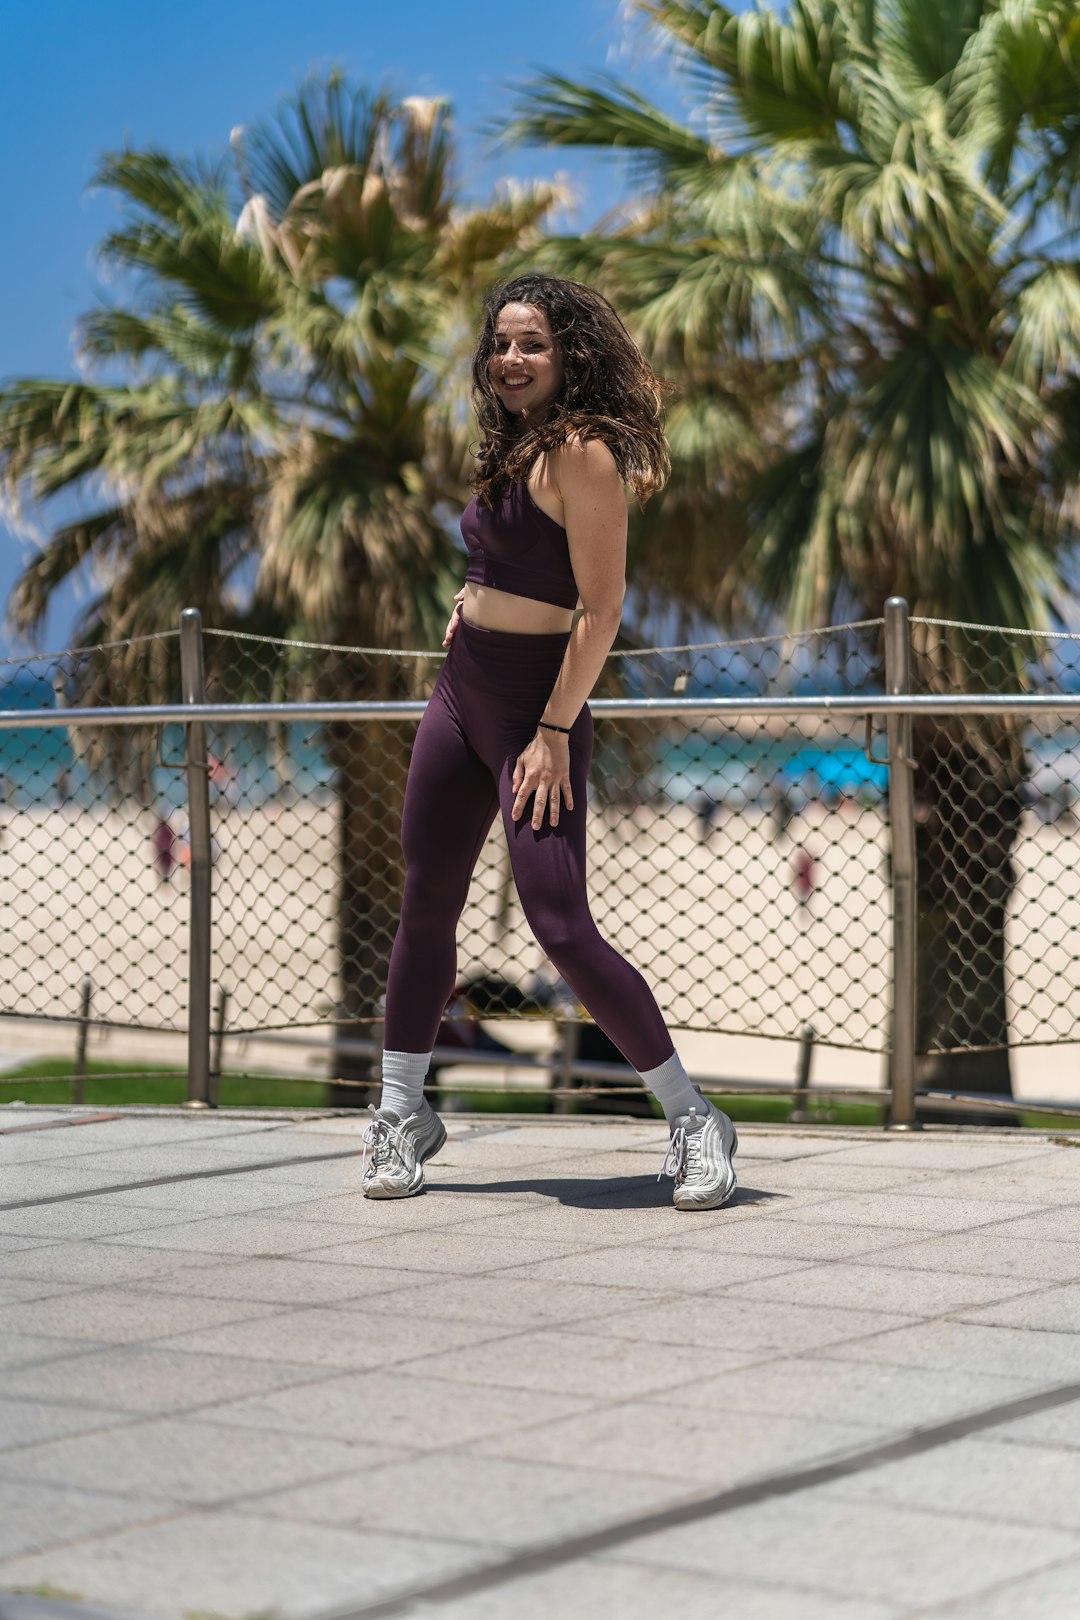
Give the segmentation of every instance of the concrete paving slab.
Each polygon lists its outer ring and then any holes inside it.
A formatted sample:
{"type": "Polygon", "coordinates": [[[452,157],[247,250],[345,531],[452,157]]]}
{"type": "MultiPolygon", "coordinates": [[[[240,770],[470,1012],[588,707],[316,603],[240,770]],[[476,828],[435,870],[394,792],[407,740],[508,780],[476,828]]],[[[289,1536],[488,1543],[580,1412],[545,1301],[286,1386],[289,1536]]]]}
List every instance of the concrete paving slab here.
{"type": "Polygon", "coordinates": [[[957,1130],[938,1135],[931,1129],[905,1135],[866,1135],[837,1146],[833,1156],[835,1162],[889,1167],[899,1163],[909,1168],[956,1169],[964,1171],[1002,1165],[1030,1163],[1055,1156],[1055,1151],[1045,1138],[997,1130],[986,1132],[957,1130]]]}
{"type": "MultiPolygon", "coordinates": [[[[31,1251],[0,1256],[0,1274],[7,1278],[23,1278],[84,1286],[117,1284],[150,1277],[159,1277],[192,1266],[192,1255],[185,1250],[172,1251],[114,1244],[104,1240],[35,1243],[31,1251]]],[[[216,1256],[202,1256],[206,1270],[228,1262],[216,1256]]]]}
{"type": "Polygon", "coordinates": [[[964,1322],[1068,1333],[1080,1333],[1080,1284],[1065,1284],[1031,1291],[978,1307],[968,1305],[956,1314],[964,1322]]]}
{"type": "MultiPolygon", "coordinates": [[[[901,1194],[894,1190],[881,1195],[865,1193],[856,1196],[822,1200],[810,1205],[800,1205],[796,1218],[802,1221],[866,1227],[883,1227],[891,1231],[925,1230],[940,1234],[988,1226],[1001,1220],[1002,1211],[1000,1203],[957,1196],[921,1196],[910,1188],[901,1194]]],[[[1011,1206],[1012,1224],[1018,1227],[1028,1224],[1019,1218],[1032,1215],[1038,1206],[1018,1203],[1011,1206]]]]}
{"type": "Polygon", "coordinates": [[[956,1513],[1005,1526],[1014,1523],[1048,1526],[1080,1534],[1080,1451],[1030,1445],[1021,1457],[992,1441],[978,1437],[961,1440],[932,1452],[883,1465],[853,1479],[822,1488],[821,1495],[831,1499],[898,1503],[907,1507],[956,1513]]]}
{"type": "Polygon", "coordinates": [[[80,1199],[62,1203],[0,1212],[0,1229],[12,1236],[48,1241],[81,1241],[92,1238],[132,1233],[134,1241],[148,1240],[153,1226],[168,1227],[176,1218],[169,1213],[144,1210],[132,1211],[110,1208],[105,1199],[80,1199]]]}
{"type": "Polygon", "coordinates": [[[1020,1216],[1020,1206],[1013,1206],[1017,1211],[1015,1218],[987,1228],[987,1236],[992,1237],[1000,1235],[1021,1240],[1028,1238],[1041,1242],[1075,1243],[1080,1232],[1080,1186],[1078,1186],[1078,1200],[1074,1205],[1045,1208],[1020,1216]]]}
{"type": "Polygon", "coordinates": [[[918,1270],[940,1271],[1033,1279],[1080,1280],[1080,1248],[1074,1243],[1026,1238],[1003,1230],[997,1225],[991,1234],[986,1228],[925,1239],[912,1243],[883,1242],[873,1257],[875,1264],[918,1270]]]}
{"type": "MultiPolygon", "coordinates": [[[[529,1546],[541,1524],[550,1538],[581,1533],[658,1506],[685,1499],[685,1489],[665,1477],[479,1456],[469,1448],[389,1460],[384,1451],[379,1468],[359,1471],[285,1490],[262,1493],[250,1503],[257,1514],[362,1529],[415,1533],[418,1525],[435,1537],[469,1540],[482,1533],[485,1540],[506,1547],[529,1546]]],[[[234,1504],[242,1512],[246,1503],[234,1504]]]]}
{"type": "Polygon", "coordinates": [[[70,1339],[55,1336],[9,1332],[5,1329],[0,1341],[0,1365],[4,1370],[4,1386],[9,1389],[19,1369],[43,1364],[59,1358],[69,1358],[75,1354],[88,1352],[94,1349],[109,1349],[109,1343],[70,1339]]]}
{"type": "Polygon", "coordinates": [[[81,1284],[42,1279],[5,1277],[0,1274],[0,1307],[45,1298],[79,1290],[81,1284]]]}
{"type": "Polygon", "coordinates": [[[273,1308],[248,1301],[176,1298],[129,1289],[104,1288],[57,1294],[47,1299],[9,1305],[5,1312],[5,1332],[54,1335],[73,1341],[88,1340],[115,1345],[154,1339],[250,1317],[266,1317],[273,1308]]]}
{"type": "Polygon", "coordinates": [[[897,1249],[904,1236],[886,1227],[862,1227],[828,1223],[805,1224],[797,1221],[760,1221],[726,1225],[718,1232],[714,1221],[707,1221],[702,1215],[680,1216],[680,1224],[664,1242],[677,1250],[703,1250],[725,1254],[744,1254],[796,1260],[833,1260],[897,1249]]]}
{"type": "MultiPolygon", "coordinates": [[[[833,1424],[776,1414],[725,1413],[721,1419],[690,1389],[684,1393],[677,1410],[656,1400],[626,1401],[476,1442],[469,1448],[480,1456],[536,1460],[567,1467],[579,1465],[613,1471],[659,1475],[681,1483],[688,1495],[694,1488],[729,1486],[779,1470],[849,1451],[880,1438],[880,1433],[854,1423],[833,1424]]],[[[712,1523],[697,1532],[711,1538],[712,1523]]]]}
{"type": "Polygon", "coordinates": [[[414,1439],[431,1448],[455,1445],[550,1424],[588,1410],[592,1402],[572,1394],[486,1388],[479,1384],[451,1382],[406,1371],[392,1374],[378,1371],[342,1375],[253,1397],[223,1401],[215,1407],[214,1419],[222,1424],[358,1440],[402,1431],[406,1446],[414,1439]]]}
{"type": "MultiPolygon", "coordinates": [[[[78,1538],[94,1536],[171,1514],[175,1509],[160,1499],[150,1503],[107,1490],[97,1481],[89,1491],[45,1483],[36,1484],[6,1479],[0,1480],[0,1570],[6,1585],[9,1573],[5,1562],[59,1547],[78,1538]]],[[[9,1584],[18,1585],[17,1578],[9,1584]]]]}
{"type": "Polygon", "coordinates": [[[182,1266],[146,1276],[140,1286],[155,1293],[285,1304],[306,1305],[357,1302],[364,1304],[429,1283],[443,1283],[441,1273],[400,1272],[384,1267],[332,1264],[311,1256],[236,1258],[215,1262],[204,1255],[202,1264],[192,1264],[191,1253],[184,1253],[182,1266]]]}
{"type": "Polygon", "coordinates": [[[377,1471],[381,1449],[378,1442],[349,1441],[251,1429],[224,1430],[210,1418],[188,1417],[129,1423],[120,1428],[59,1439],[9,1453],[5,1458],[5,1472],[13,1483],[47,1483],[92,1490],[107,1478],[113,1491],[138,1500],[160,1499],[177,1503],[211,1505],[359,1470],[377,1471]]]}
{"type": "MultiPolygon", "coordinates": [[[[919,1369],[890,1365],[878,1366],[809,1355],[786,1355],[761,1364],[732,1371],[719,1380],[703,1383],[693,1392],[700,1407],[721,1414],[739,1412],[749,1416],[766,1413],[885,1431],[923,1427],[1001,1404],[1042,1386],[1037,1380],[964,1370],[938,1372],[930,1379],[919,1369]]],[[[651,1397],[656,1403],[683,1405],[691,1391],[686,1387],[651,1397]]]]}
{"type": "Polygon", "coordinates": [[[783,1586],[735,1581],[716,1572],[707,1575],[650,1568],[633,1562],[591,1561],[519,1580],[500,1590],[472,1594],[463,1600],[438,1606],[438,1620],[535,1620],[551,1620],[552,1615],[588,1616],[590,1620],[653,1620],[673,1612],[672,1595],[677,1577],[678,1620],[717,1620],[722,1613],[743,1620],[889,1620],[903,1620],[901,1608],[878,1600],[850,1599],[831,1593],[814,1592],[805,1586],[783,1586]]]}
{"type": "Polygon", "coordinates": [[[283,1182],[271,1186],[261,1177],[255,1180],[246,1175],[235,1178],[205,1178],[134,1189],[108,1195],[109,1208],[129,1210],[134,1208],[172,1212],[172,1221],[258,1212],[270,1215],[283,1211],[306,1217],[322,1199],[319,1190],[313,1187],[283,1182]]]}
{"type": "Polygon", "coordinates": [[[70,1405],[0,1397],[0,1451],[9,1451],[17,1446],[34,1445],[63,1436],[88,1432],[133,1421],[131,1414],[108,1408],[89,1405],[70,1405]]]}
{"type": "Polygon", "coordinates": [[[954,1272],[914,1271],[874,1264],[872,1256],[849,1263],[816,1264],[771,1275],[730,1282],[729,1291],[740,1298],[770,1300],[790,1305],[812,1304],[870,1311],[891,1311],[912,1316],[936,1316],[960,1311],[966,1320],[998,1320],[994,1313],[1000,1309],[1009,1311],[1014,1300],[1022,1313],[1022,1300],[1029,1295],[1034,1300],[1044,1293],[1043,1285],[1030,1279],[961,1274],[954,1272]],[[985,1305],[989,1314],[984,1318],[979,1308],[985,1305]]]}
{"type": "MultiPolygon", "coordinates": [[[[786,1274],[808,1263],[784,1258],[765,1259],[757,1255],[731,1254],[722,1245],[715,1255],[706,1255],[699,1249],[678,1249],[663,1241],[656,1243],[613,1245],[569,1254],[520,1268],[511,1268],[500,1274],[505,1281],[518,1278],[552,1286],[563,1283],[598,1288],[697,1291],[716,1289],[776,1274],[786,1274]]],[[[603,1308],[603,1299],[595,1301],[595,1308],[603,1308]]]]}
{"type": "Polygon", "coordinates": [[[803,1191],[820,1190],[854,1193],[865,1192],[878,1193],[891,1188],[915,1189],[921,1192],[942,1184],[955,1190],[958,1172],[944,1168],[915,1168],[898,1163],[894,1165],[865,1166],[837,1160],[833,1154],[822,1154],[783,1160],[753,1160],[740,1152],[735,1162],[743,1180],[766,1181],[771,1190],[803,1191]]]}
{"type": "Polygon", "coordinates": [[[331,1247],[314,1247],[318,1259],[333,1263],[350,1265],[358,1262],[375,1267],[468,1275],[497,1271],[503,1267],[514,1267],[591,1246],[586,1238],[577,1244],[564,1237],[557,1242],[515,1237],[502,1238],[475,1233],[463,1234],[452,1228],[408,1233],[398,1236],[384,1232],[366,1241],[346,1241],[331,1247]]]}
{"type": "Polygon", "coordinates": [[[681,1300],[675,1305],[660,1303],[601,1319],[593,1331],[620,1338],[628,1338],[653,1345],[674,1344],[694,1348],[721,1347],[742,1351],[744,1359],[760,1358],[759,1352],[794,1353],[823,1346],[857,1343],[873,1335],[869,1342],[878,1343],[877,1336],[913,1323],[911,1317],[892,1313],[786,1304],[747,1299],[734,1293],[720,1296],[714,1293],[681,1300]]]}
{"type": "Polygon", "coordinates": [[[991,1588],[984,1588],[972,1597],[954,1604],[933,1607],[920,1612],[919,1620],[966,1620],[1069,1620],[1077,1611],[1077,1594],[1080,1590],[1080,1560],[1068,1559],[1036,1573],[991,1588]]]}
{"type": "Polygon", "coordinates": [[[938,1369],[965,1368],[1006,1377],[1030,1378],[1048,1384],[1080,1380],[1080,1335],[1075,1333],[1025,1332],[1016,1328],[978,1325],[946,1320],[893,1329],[871,1338],[852,1339],[841,1346],[827,1347],[832,1358],[938,1369]]]}
{"type": "Polygon", "coordinates": [[[140,1344],[94,1350],[83,1344],[80,1356],[58,1351],[53,1359],[17,1366],[4,1375],[5,1396],[102,1404],[133,1413],[170,1413],[235,1400],[257,1391],[304,1383],[322,1374],[308,1365],[231,1357],[218,1357],[163,1350],[140,1344]]]}
{"type": "Polygon", "coordinates": [[[113,1216],[125,1229],[112,1235],[132,1247],[184,1250],[215,1255],[252,1255],[264,1252],[298,1252],[349,1240],[349,1231],[331,1223],[308,1222],[295,1215],[274,1217],[263,1214],[240,1216],[203,1217],[188,1221],[177,1221],[175,1212],[133,1210],[113,1216]]]}
{"type": "Polygon", "coordinates": [[[1038,1202],[1043,1207],[1080,1202],[1080,1173],[1076,1176],[1051,1173],[1045,1157],[1032,1161],[1022,1161],[986,1171],[962,1172],[958,1170],[929,1173],[919,1179],[916,1191],[931,1198],[940,1194],[977,1198],[1001,1205],[1000,1216],[1004,1218],[1011,1216],[1013,1204],[1031,1202],[1033,1189],[1037,1189],[1038,1202]]]}
{"type": "Polygon", "coordinates": [[[1063,1403],[1047,1385],[1077,1383],[1080,1258],[1069,1217],[1080,1212],[1080,1157],[1045,1137],[949,1131],[905,1138],[850,1131],[742,1128],[740,1195],[729,1209],[684,1217],[670,1208],[670,1183],[657,1184],[663,1125],[567,1119],[455,1122],[423,1199],[366,1204],[359,1195],[358,1117],[135,1114],[85,1152],[97,1124],[38,1132],[18,1184],[92,1194],[43,1207],[61,1221],[44,1235],[0,1235],[0,1329],[19,1365],[4,1376],[0,1413],[4,1468],[28,1500],[33,1533],[69,1522],[49,1506],[56,1492],[101,1502],[102,1520],[59,1546],[0,1558],[0,1588],[22,1584],[144,1619],[329,1620],[372,1599],[543,1548],[550,1567],[514,1568],[436,1612],[452,1617],[577,1615],[585,1593],[590,1620],[672,1612],[715,1620],[718,1591],[737,1620],[911,1620],[985,1592],[1014,1592],[1018,1620],[1029,1593],[1080,1558],[1080,1527],[1073,1523],[1080,1400],[1063,1403]],[[1014,1520],[997,1517],[993,1477],[1027,1469],[1033,1478],[1014,1520]],[[648,1527],[664,1508],[685,1521],[695,1494],[709,1499],[707,1516],[658,1537],[648,1527]],[[193,1179],[116,1194],[94,1189],[174,1173],[193,1179]],[[124,1232],[70,1223],[79,1203],[124,1232]],[[565,1563],[563,1549],[586,1529],[607,1549],[582,1547],[565,1563]],[[812,1486],[797,1470],[830,1464],[833,1484],[812,1486]],[[1008,1420],[1026,1394],[1047,1408],[1008,1420]],[[901,1448],[890,1464],[871,1467],[883,1444],[901,1448]],[[130,1505],[153,1522],[110,1521],[130,1505]]]}
{"type": "Polygon", "coordinates": [[[772,1578],[852,1597],[864,1596],[913,1606],[968,1596],[996,1582],[1031,1574],[1080,1552],[1080,1538],[1066,1532],[1015,1524],[1003,1535],[1002,1525],[957,1515],[830,1497],[820,1488],[786,1501],[764,1503],[736,1511],[710,1523],[707,1536],[695,1525],[645,1537],[634,1544],[633,1559],[673,1569],[695,1569],[705,1575],[720,1569],[736,1580],[751,1578],[766,1562],[772,1578]]]}
{"type": "Polygon", "coordinates": [[[132,1609],[152,1620],[188,1620],[194,1615],[230,1618],[283,1615],[305,1620],[361,1598],[369,1602],[419,1576],[442,1577],[476,1565],[490,1554],[482,1543],[456,1543],[300,1523],[204,1509],[143,1528],[103,1535],[41,1555],[17,1558],[0,1567],[0,1579],[13,1588],[45,1581],[80,1595],[85,1601],[132,1609]]]}
{"type": "Polygon", "coordinates": [[[691,1365],[686,1344],[635,1343],[633,1338],[554,1328],[511,1334],[447,1354],[434,1354],[411,1364],[409,1370],[416,1377],[430,1376],[522,1391],[548,1390],[617,1401],[653,1395],[674,1385],[685,1385],[691,1367],[701,1380],[721,1379],[729,1368],[745,1363],[746,1348],[696,1347],[691,1365]]]}
{"type": "Polygon", "coordinates": [[[502,1338],[506,1331],[496,1322],[482,1323],[443,1319],[418,1313],[394,1314],[389,1306],[377,1313],[323,1306],[282,1310],[245,1321],[235,1321],[219,1326],[197,1327],[158,1341],[159,1348],[211,1355],[277,1360],[320,1368],[361,1371],[407,1363],[461,1347],[473,1347],[494,1336],[502,1338]]]}

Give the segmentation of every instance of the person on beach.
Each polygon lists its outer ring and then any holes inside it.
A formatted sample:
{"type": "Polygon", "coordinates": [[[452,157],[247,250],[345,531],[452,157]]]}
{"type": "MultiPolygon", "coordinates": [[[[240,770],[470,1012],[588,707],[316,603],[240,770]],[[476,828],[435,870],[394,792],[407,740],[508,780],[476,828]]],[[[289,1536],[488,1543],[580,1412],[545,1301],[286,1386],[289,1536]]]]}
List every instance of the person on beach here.
{"type": "Polygon", "coordinates": [[[475,864],[496,815],[501,815],[524,915],[551,963],[660,1102],[671,1137],[661,1174],[673,1175],[676,1209],[709,1209],[725,1203],[735,1188],[735,1127],[692,1085],[645,979],[598,932],[586,898],[586,784],[594,736],[587,700],[616,637],[624,597],[627,520],[624,482],[641,503],[663,486],[671,466],[662,426],[662,386],[606,298],[579,282],[530,273],[491,293],[472,364],[472,388],[480,435],[470,501],[460,522],[469,564],[443,640],[448,653],[415,737],[403,807],[404,894],[386,986],[381,1100],[367,1129],[363,1193],[372,1199],[412,1196],[424,1189],[424,1162],[446,1142],[445,1127],[422,1094],[435,1036],[456,978],[456,930],[475,864]]]}

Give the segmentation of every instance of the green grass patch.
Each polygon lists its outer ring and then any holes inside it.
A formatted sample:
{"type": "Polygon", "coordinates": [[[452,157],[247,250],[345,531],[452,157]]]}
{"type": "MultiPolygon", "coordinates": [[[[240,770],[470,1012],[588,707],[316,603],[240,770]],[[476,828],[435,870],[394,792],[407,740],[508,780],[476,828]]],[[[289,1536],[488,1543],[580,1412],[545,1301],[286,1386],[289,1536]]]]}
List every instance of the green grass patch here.
{"type": "MultiPolygon", "coordinates": [[[[147,1065],[93,1062],[88,1064],[83,1099],[88,1106],[104,1108],[134,1104],[176,1106],[187,1100],[186,1070],[173,1066],[161,1066],[150,1071],[147,1065]]],[[[226,1073],[219,1082],[218,1105],[237,1108],[321,1108],[328,1105],[326,1082],[226,1073]]],[[[59,1057],[29,1061],[0,1078],[0,1103],[70,1104],[72,1100],[71,1059],[59,1057]]],[[[472,1113],[550,1115],[553,1100],[543,1090],[511,1092],[483,1089],[445,1093],[465,1110],[472,1113]]],[[[752,1093],[735,1095],[709,1094],[736,1122],[789,1123],[795,1107],[793,1099],[752,1093]]],[[[870,1103],[831,1102],[811,1097],[807,1107],[808,1123],[873,1128],[886,1124],[886,1108],[870,1103]]],[[[1080,1132],[1080,1118],[1019,1111],[1022,1126],[1039,1131],[1080,1132]]],[[[607,1112],[617,1112],[618,1099],[612,1098],[607,1112]]],[[[652,1105],[655,1118],[663,1118],[658,1105],[652,1105]]],[[[580,1105],[571,1111],[580,1114],[589,1111],[580,1105]]]]}
{"type": "MultiPolygon", "coordinates": [[[[88,1064],[83,1096],[87,1106],[110,1107],[128,1104],[177,1106],[187,1100],[187,1070],[178,1067],[92,1062],[88,1064]]],[[[273,1077],[264,1078],[225,1073],[220,1079],[218,1100],[221,1107],[319,1108],[325,1106],[326,1088],[322,1081],[313,1083],[273,1077]]],[[[69,1058],[46,1058],[27,1063],[5,1073],[0,1082],[0,1103],[19,1101],[44,1105],[72,1102],[72,1065],[69,1058]]]]}

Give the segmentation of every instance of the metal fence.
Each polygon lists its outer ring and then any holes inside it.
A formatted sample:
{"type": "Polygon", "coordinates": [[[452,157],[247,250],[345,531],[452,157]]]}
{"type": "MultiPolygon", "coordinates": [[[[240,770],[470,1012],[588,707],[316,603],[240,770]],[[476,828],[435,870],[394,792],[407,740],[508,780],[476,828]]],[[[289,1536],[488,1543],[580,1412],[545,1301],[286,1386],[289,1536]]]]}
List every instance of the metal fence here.
{"type": "MultiPolygon", "coordinates": [[[[895,601],[882,618],[810,633],[613,653],[593,701],[597,744],[590,784],[590,895],[598,925],[649,979],[672,1028],[792,1040],[812,1026],[817,1043],[888,1055],[896,1122],[912,1119],[917,1055],[969,1053],[985,1064],[1012,1045],[1078,1040],[1080,879],[1074,810],[1080,796],[1079,697],[1070,694],[1072,638],[915,620],[895,601]]],[[[400,892],[399,815],[411,738],[442,656],[330,647],[207,629],[189,612],[180,631],[10,665],[0,717],[4,805],[0,855],[3,980],[0,1016],[91,1021],[101,1027],[188,1032],[192,1093],[206,1097],[212,1012],[223,1038],[303,1031],[334,1043],[338,1071],[374,1036],[400,892]]],[[[463,1017],[556,1013],[563,1026],[588,1023],[533,943],[515,896],[498,824],[482,854],[458,935],[463,1017]]]]}

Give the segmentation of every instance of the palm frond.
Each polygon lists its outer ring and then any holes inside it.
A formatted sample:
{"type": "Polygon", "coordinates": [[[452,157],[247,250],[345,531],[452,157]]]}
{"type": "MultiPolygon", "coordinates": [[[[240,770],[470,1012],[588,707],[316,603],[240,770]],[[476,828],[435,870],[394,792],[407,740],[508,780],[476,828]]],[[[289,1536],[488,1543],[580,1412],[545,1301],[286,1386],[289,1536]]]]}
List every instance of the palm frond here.
{"type": "Polygon", "coordinates": [[[548,146],[623,150],[637,155],[653,176],[674,175],[701,164],[714,165],[724,158],[705,140],[677,121],[666,116],[643,96],[617,80],[605,77],[590,85],[580,85],[559,74],[545,73],[518,89],[516,113],[494,127],[500,138],[548,146]]]}
{"type": "Polygon", "coordinates": [[[845,20],[842,8],[816,0],[793,0],[783,21],[774,11],[762,8],[736,13],[709,0],[639,0],[638,9],[681,46],[700,94],[708,96],[723,139],[733,142],[741,138],[757,145],[828,138],[852,119],[853,107],[843,59],[845,20]]]}

